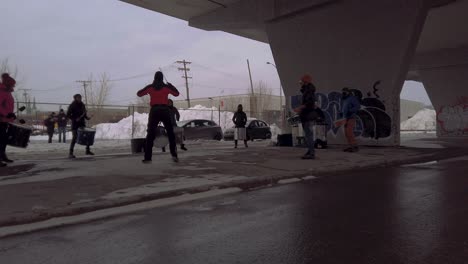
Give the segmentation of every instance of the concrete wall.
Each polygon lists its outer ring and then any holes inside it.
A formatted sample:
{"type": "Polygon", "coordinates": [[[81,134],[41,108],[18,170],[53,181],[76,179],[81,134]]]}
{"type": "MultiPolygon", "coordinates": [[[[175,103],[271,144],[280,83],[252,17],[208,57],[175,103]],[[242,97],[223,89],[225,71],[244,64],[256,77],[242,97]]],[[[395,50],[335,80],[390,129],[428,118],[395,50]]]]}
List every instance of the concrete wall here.
{"type": "Polygon", "coordinates": [[[437,113],[437,128],[438,136],[444,137],[447,136],[468,136],[468,46],[462,46],[460,47],[440,50],[418,54],[415,59],[412,69],[423,83],[434,107],[437,113]]]}
{"type": "MultiPolygon", "coordinates": [[[[320,105],[326,112],[330,123],[337,121],[340,110],[340,92],[343,87],[355,88],[361,92],[367,106],[360,113],[360,121],[356,131],[362,144],[399,145],[399,127],[400,121],[399,104],[400,92],[408,71],[410,61],[416,48],[418,40],[428,9],[424,1],[386,0],[357,0],[355,1],[339,1],[321,8],[311,9],[294,15],[269,22],[267,28],[269,40],[281,78],[285,94],[289,96],[297,95],[299,90],[298,81],[302,74],[307,73],[311,74],[318,89],[320,105]]],[[[329,140],[333,143],[345,143],[343,129],[329,128],[329,140]]]]}
{"type": "Polygon", "coordinates": [[[425,87],[437,113],[437,130],[438,136],[464,136],[468,137],[468,66],[464,66],[450,67],[424,70],[420,72],[425,87]]]}

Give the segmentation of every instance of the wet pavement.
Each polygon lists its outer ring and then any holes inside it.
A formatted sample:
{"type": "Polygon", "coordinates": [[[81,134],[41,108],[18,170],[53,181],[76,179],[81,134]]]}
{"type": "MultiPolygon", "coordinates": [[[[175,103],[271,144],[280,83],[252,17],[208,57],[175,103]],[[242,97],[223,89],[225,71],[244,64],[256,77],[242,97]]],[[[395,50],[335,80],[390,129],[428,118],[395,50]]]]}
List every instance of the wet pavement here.
{"type": "Polygon", "coordinates": [[[322,177],[308,182],[240,193],[186,203],[166,208],[160,208],[111,219],[8,238],[0,240],[0,263],[206,263],[357,263],[396,264],[400,263],[425,264],[440,263],[449,264],[468,263],[468,157],[455,160],[436,163],[359,171],[350,174],[322,177]]]}

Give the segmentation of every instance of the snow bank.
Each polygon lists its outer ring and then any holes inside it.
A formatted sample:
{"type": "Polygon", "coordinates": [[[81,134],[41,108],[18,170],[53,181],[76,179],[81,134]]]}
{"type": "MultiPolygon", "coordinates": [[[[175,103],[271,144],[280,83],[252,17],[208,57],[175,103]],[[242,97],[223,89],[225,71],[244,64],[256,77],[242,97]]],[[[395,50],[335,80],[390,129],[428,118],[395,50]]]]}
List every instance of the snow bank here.
{"type": "MultiPolygon", "coordinates": [[[[224,112],[219,113],[217,108],[207,108],[200,105],[197,105],[187,110],[179,110],[181,116],[180,121],[196,119],[202,119],[211,120],[213,116],[213,121],[219,124],[224,131],[227,128],[232,127],[232,122],[233,112],[224,112]]],[[[105,123],[96,125],[96,139],[128,139],[132,138],[132,116],[128,116],[117,123],[105,123]]],[[[134,137],[146,137],[146,131],[148,118],[148,114],[136,113],[134,115],[134,137]]]]}
{"type": "Polygon", "coordinates": [[[401,130],[435,130],[436,128],[436,114],[435,110],[427,109],[423,109],[418,112],[411,118],[401,123],[401,130]]]}
{"type": "Polygon", "coordinates": [[[280,128],[275,124],[271,124],[270,126],[272,135],[271,140],[273,143],[277,143],[277,139],[278,135],[280,135],[282,132],[280,128]]]}

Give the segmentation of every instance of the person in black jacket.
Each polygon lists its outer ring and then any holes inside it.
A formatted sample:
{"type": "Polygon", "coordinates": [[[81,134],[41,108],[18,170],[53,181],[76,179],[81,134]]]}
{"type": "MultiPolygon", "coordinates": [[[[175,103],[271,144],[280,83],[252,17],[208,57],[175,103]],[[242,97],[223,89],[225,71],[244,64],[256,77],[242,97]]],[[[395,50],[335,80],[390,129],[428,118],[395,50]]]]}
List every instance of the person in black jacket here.
{"type": "Polygon", "coordinates": [[[59,138],[59,143],[61,143],[62,142],[62,138],[63,136],[63,143],[66,143],[66,128],[68,123],[68,119],[63,109],[60,109],[60,111],[57,117],[58,130],[59,138]]]}
{"type": "MultiPolygon", "coordinates": [[[[168,101],[168,105],[171,112],[171,122],[173,125],[175,131],[176,126],[177,127],[178,127],[177,123],[180,119],[180,114],[178,110],[174,105],[174,104],[173,100],[169,99],[168,101]]],[[[189,150],[186,148],[182,138],[182,141],[180,145],[180,148],[185,151],[189,150]]],[[[167,152],[166,151],[165,147],[162,148],[163,152],[167,152]]],[[[182,136],[183,138],[183,135],[182,136]]]]}
{"type": "Polygon", "coordinates": [[[238,140],[244,140],[244,144],[247,149],[248,149],[246,128],[245,127],[247,123],[247,116],[245,112],[244,113],[242,104],[238,104],[238,109],[235,113],[232,120],[234,122],[235,126],[235,141],[234,139],[236,149],[238,146],[238,140]]]}
{"type": "MultiPolygon", "coordinates": [[[[78,129],[85,128],[86,124],[86,120],[91,119],[87,115],[86,105],[82,101],[82,97],[79,93],[73,96],[74,100],[70,105],[67,112],[67,117],[71,120],[72,124],[71,126],[72,132],[72,141],[70,147],[69,159],[73,159],[76,158],[74,154],[74,147],[76,143],[77,139],[78,129]]],[[[95,155],[90,149],[89,144],[86,148],[86,155],[95,155]]]]}
{"type": "Polygon", "coordinates": [[[294,110],[299,114],[300,118],[303,128],[305,136],[307,142],[308,150],[306,154],[301,159],[315,159],[315,144],[313,130],[313,123],[317,118],[318,112],[315,110],[316,108],[315,104],[316,100],[315,96],[316,88],[312,82],[312,78],[308,75],[304,75],[301,79],[302,104],[294,110]]]}
{"type": "Polygon", "coordinates": [[[44,125],[46,126],[48,137],[48,142],[49,144],[53,142],[52,141],[53,135],[55,131],[55,127],[56,119],[55,114],[53,111],[48,117],[48,118],[44,120],[44,125]]]}

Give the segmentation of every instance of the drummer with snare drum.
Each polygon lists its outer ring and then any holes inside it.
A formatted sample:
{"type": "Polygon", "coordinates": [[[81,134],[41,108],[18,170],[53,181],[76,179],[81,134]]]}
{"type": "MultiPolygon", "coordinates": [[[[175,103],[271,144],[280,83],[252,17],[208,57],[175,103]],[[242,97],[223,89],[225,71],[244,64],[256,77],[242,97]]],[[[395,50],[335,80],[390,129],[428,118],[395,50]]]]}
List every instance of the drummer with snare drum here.
{"type": "MultiPolygon", "coordinates": [[[[77,141],[78,133],[78,129],[82,129],[86,127],[86,120],[91,119],[87,115],[86,105],[82,101],[82,96],[79,94],[74,95],[74,101],[70,105],[67,112],[67,117],[71,120],[72,138],[70,149],[69,158],[72,159],[76,158],[74,154],[74,148],[77,141]]],[[[89,144],[86,147],[86,155],[95,155],[91,152],[89,144]]]]}
{"type": "Polygon", "coordinates": [[[4,167],[7,165],[3,162],[10,163],[14,162],[8,158],[6,154],[6,148],[8,140],[8,136],[7,132],[10,122],[13,122],[16,118],[14,111],[14,104],[15,104],[13,95],[14,89],[16,82],[8,73],[4,73],[1,75],[0,92],[0,167],[4,167]]]}

